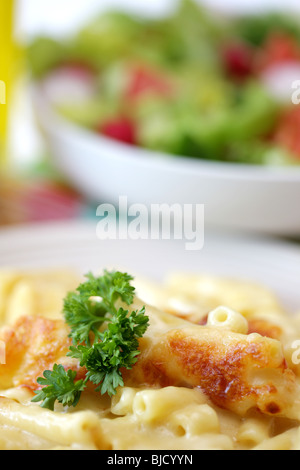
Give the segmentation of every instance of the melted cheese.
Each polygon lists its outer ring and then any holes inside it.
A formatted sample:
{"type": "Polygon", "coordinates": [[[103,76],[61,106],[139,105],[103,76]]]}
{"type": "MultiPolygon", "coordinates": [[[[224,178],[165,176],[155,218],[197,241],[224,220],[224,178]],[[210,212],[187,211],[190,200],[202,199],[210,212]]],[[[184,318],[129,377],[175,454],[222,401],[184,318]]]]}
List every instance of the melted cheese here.
{"type": "MultiPolygon", "coordinates": [[[[123,371],[125,386],[119,389],[115,397],[102,396],[89,387],[83,394],[78,407],[64,410],[61,404],[57,404],[54,412],[43,409],[31,401],[38,377],[58,363],[77,371],[77,378],[86,374],[76,361],[66,356],[70,344],[69,331],[61,315],[62,298],[75,282],[76,276],[65,272],[57,275],[56,282],[54,273],[34,274],[4,272],[0,278],[0,308],[3,325],[0,338],[6,345],[6,364],[0,365],[0,449],[195,449],[298,449],[300,445],[299,370],[291,359],[291,341],[300,336],[300,323],[298,318],[290,319],[272,295],[260,287],[215,279],[177,277],[181,282],[169,281],[156,292],[146,309],[151,325],[140,342],[140,357],[131,371],[123,371]],[[236,309],[239,304],[243,314],[248,321],[248,332],[244,334],[207,325],[207,312],[226,303],[227,307],[236,309]],[[170,285],[177,286],[177,309],[164,308],[175,297],[170,285]],[[53,295],[51,305],[42,301],[42,289],[53,295]]],[[[136,298],[134,308],[139,308],[145,303],[136,298]]]]}

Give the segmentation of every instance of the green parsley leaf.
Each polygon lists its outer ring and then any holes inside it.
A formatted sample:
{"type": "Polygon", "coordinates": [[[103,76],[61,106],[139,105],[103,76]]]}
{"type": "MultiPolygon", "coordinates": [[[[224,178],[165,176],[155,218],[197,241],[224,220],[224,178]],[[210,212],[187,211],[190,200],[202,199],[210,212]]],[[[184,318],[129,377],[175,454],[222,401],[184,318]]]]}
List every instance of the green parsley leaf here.
{"type": "Polygon", "coordinates": [[[70,293],[65,297],[63,311],[66,322],[71,328],[70,336],[73,342],[67,355],[78,360],[81,366],[86,368],[87,372],[84,380],[75,381],[76,373],[70,370],[66,372],[62,366],[54,365],[53,371],[44,371],[44,378],[39,378],[37,382],[45,387],[41,390],[34,392],[38,395],[31,401],[43,401],[41,406],[53,410],[56,400],[64,405],[71,406],[76,406],[88,380],[97,386],[96,390],[103,394],[107,393],[111,396],[115,394],[118,387],[124,385],[121,369],[131,369],[136,362],[140,352],[138,339],[143,336],[149,325],[149,319],[145,313],[145,307],[138,311],[130,311],[115,305],[119,299],[129,306],[133,303],[135,290],[130,283],[133,279],[130,275],[116,271],[105,271],[102,277],[96,277],[91,273],[86,275],[87,281],[79,285],[75,292],[70,293]]]}
{"type": "Polygon", "coordinates": [[[101,391],[101,395],[107,392],[110,396],[116,393],[116,389],[119,385],[123,386],[123,381],[120,372],[121,368],[130,369],[137,362],[137,357],[140,353],[138,350],[138,338],[142,337],[148,326],[148,317],[145,316],[145,308],[143,307],[139,312],[135,311],[130,314],[127,310],[120,308],[112,318],[105,331],[100,334],[101,341],[93,344],[92,347],[81,345],[77,347],[71,346],[68,355],[79,360],[81,366],[85,366],[88,371],[88,377],[95,385],[99,385],[96,390],[101,391]]]}
{"type": "Polygon", "coordinates": [[[99,329],[104,321],[106,312],[99,303],[91,301],[89,298],[85,299],[80,294],[71,292],[66,297],[64,301],[64,308],[63,310],[66,322],[71,328],[70,336],[72,339],[74,344],[79,343],[85,343],[89,345],[91,344],[90,335],[92,332],[97,337],[99,329]]]}
{"type": "Polygon", "coordinates": [[[78,403],[80,399],[82,391],[84,391],[86,384],[86,380],[79,380],[75,382],[76,372],[71,370],[66,371],[62,365],[55,364],[52,371],[47,370],[43,374],[44,378],[38,378],[37,382],[44,387],[40,391],[35,391],[36,397],[32,399],[32,402],[38,402],[42,401],[41,407],[54,410],[54,405],[56,401],[63,404],[63,406],[71,406],[75,407],[78,403]]]}
{"type": "Polygon", "coordinates": [[[64,307],[63,312],[67,323],[71,328],[71,337],[74,343],[84,343],[91,345],[90,334],[91,332],[98,338],[98,331],[102,324],[107,318],[107,313],[113,314],[116,313],[115,307],[115,303],[119,298],[129,306],[133,301],[135,289],[129,283],[134,279],[126,273],[116,272],[109,272],[105,270],[103,276],[97,278],[91,273],[86,275],[87,281],[79,285],[75,293],[69,293],[64,301],[64,307]]]}

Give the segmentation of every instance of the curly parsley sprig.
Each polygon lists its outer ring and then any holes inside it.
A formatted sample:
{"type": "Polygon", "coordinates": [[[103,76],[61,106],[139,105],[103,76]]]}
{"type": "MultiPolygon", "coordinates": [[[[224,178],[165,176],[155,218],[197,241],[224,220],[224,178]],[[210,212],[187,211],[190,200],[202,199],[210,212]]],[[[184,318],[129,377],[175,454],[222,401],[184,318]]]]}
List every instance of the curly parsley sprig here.
{"type": "Polygon", "coordinates": [[[117,387],[124,385],[121,372],[122,368],[131,369],[136,362],[140,353],[138,349],[139,344],[138,339],[143,336],[149,325],[149,319],[145,314],[145,307],[138,311],[130,311],[115,305],[119,299],[129,306],[133,303],[135,289],[129,284],[133,279],[130,275],[116,271],[105,271],[102,277],[96,277],[91,273],[86,275],[87,281],[79,285],[75,292],[70,293],[65,297],[63,310],[66,322],[71,328],[70,336],[73,344],[66,355],[79,360],[80,365],[87,370],[85,378],[75,381],[76,372],[70,370],[66,371],[62,365],[55,364],[52,371],[45,371],[42,377],[37,379],[38,384],[43,385],[43,389],[35,391],[36,397],[31,401],[40,402],[42,407],[53,410],[56,401],[66,406],[76,406],[89,381],[97,386],[96,390],[103,394],[107,393],[111,396],[115,394],[117,387]]]}
{"type": "Polygon", "coordinates": [[[36,397],[32,399],[32,402],[42,402],[42,407],[52,410],[54,409],[54,405],[56,401],[63,404],[63,406],[76,406],[80,400],[81,392],[85,389],[87,381],[82,379],[75,382],[76,372],[71,370],[66,371],[62,365],[55,364],[52,371],[43,371],[44,378],[41,377],[37,379],[38,384],[43,385],[42,390],[36,391],[36,397]]]}

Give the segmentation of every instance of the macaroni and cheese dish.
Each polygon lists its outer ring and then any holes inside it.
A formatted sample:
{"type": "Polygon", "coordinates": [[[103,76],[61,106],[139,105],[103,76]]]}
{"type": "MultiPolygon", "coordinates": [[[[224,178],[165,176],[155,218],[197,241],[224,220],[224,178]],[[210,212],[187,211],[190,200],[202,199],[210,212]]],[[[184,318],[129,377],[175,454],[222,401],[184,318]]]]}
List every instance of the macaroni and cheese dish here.
{"type": "Polygon", "coordinates": [[[25,272],[6,270],[0,272],[0,340],[2,347],[0,371],[0,450],[136,450],[140,449],[213,450],[293,450],[300,449],[300,365],[300,316],[288,314],[274,295],[262,286],[249,282],[215,278],[210,276],[180,273],[171,275],[159,284],[136,277],[132,283],[136,290],[132,309],[139,310],[144,307],[149,320],[149,327],[139,341],[139,356],[132,368],[122,371],[124,386],[118,387],[115,394],[99,393],[90,385],[84,390],[77,407],[68,407],[56,402],[54,411],[40,407],[39,403],[32,401],[39,386],[36,380],[57,364],[82,376],[82,368],[79,361],[67,355],[70,345],[69,328],[62,314],[63,298],[82,281],[80,276],[69,271],[25,272]]]}

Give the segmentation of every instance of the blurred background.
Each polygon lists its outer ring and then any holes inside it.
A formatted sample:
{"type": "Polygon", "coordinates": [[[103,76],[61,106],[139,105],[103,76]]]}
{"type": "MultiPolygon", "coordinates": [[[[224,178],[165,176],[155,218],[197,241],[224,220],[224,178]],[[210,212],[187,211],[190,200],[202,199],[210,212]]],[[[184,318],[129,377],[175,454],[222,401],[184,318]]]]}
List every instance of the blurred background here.
{"type": "Polygon", "coordinates": [[[300,238],[300,6],[297,0],[242,1],[230,0],[154,0],[146,3],[135,0],[44,0],[0,0],[0,225],[5,226],[53,220],[90,219],[95,216],[97,205],[106,202],[117,203],[119,195],[128,195],[129,202],[150,203],[205,203],[207,225],[217,228],[259,232],[291,238],[300,238]]]}

